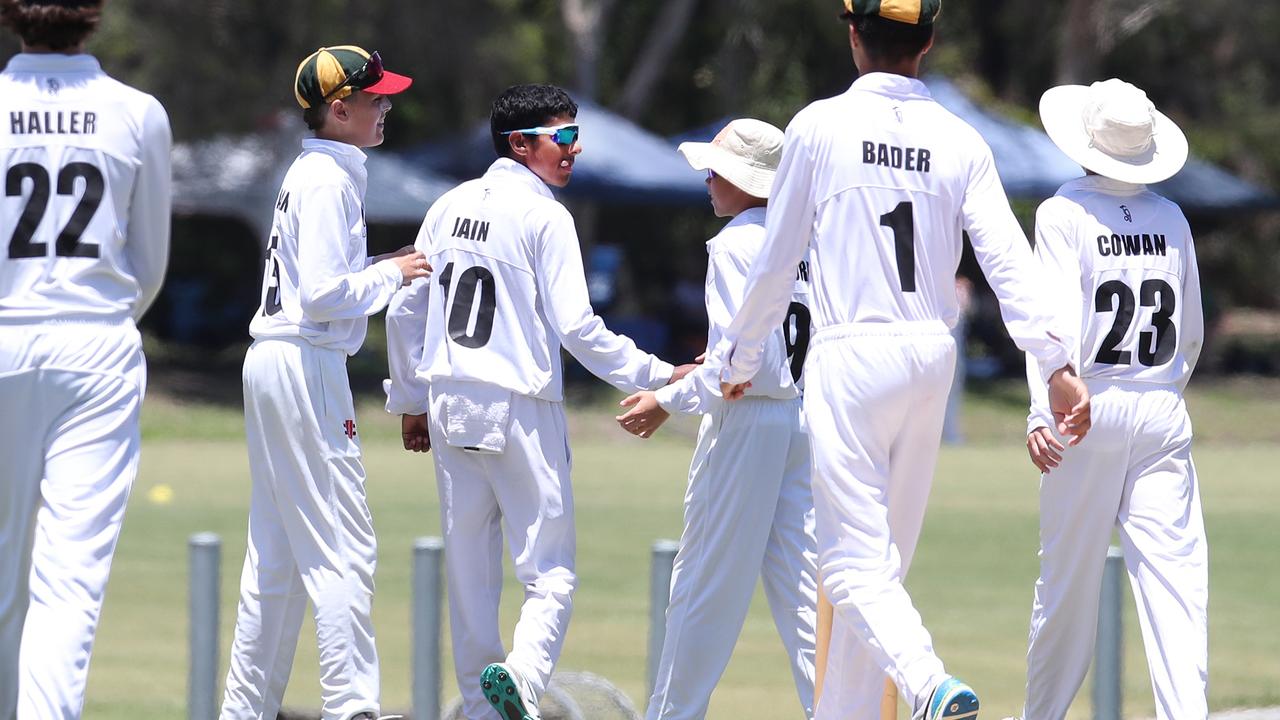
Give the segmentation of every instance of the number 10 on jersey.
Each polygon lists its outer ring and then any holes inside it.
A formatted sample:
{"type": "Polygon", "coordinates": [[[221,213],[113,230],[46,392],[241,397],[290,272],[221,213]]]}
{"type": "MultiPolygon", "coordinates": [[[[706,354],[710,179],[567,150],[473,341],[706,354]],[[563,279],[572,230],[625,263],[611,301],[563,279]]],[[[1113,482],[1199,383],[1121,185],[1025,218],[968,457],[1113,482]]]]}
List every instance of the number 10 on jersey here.
{"type": "Polygon", "coordinates": [[[469,348],[480,348],[488,343],[492,334],[496,304],[496,279],[488,269],[480,266],[473,266],[462,271],[456,279],[457,285],[450,304],[449,297],[454,282],[455,262],[449,262],[439,276],[439,281],[444,293],[446,325],[449,337],[459,345],[469,348]]]}

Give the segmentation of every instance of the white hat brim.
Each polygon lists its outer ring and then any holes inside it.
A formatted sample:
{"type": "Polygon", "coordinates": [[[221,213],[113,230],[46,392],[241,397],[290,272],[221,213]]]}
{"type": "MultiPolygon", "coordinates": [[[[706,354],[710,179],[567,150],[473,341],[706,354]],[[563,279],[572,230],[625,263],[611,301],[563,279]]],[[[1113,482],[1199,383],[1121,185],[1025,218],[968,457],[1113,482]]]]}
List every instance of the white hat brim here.
{"type": "Polygon", "coordinates": [[[1157,110],[1154,115],[1152,148],[1141,155],[1130,158],[1116,157],[1093,147],[1083,119],[1083,111],[1089,100],[1089,86],[1066,85],[1052,88],[1044,93],[1039,103],[1039,113],[1046,132],[1052,141],[1071,159],[1083,167],[1100,175],[1122,181],[1137,184],[1150,184],[1160,182],[1173,176],[1182,168],[1188,157],[1188,144],[1184,133],[1170,118],[1157,110]]]}
{"type": "Polygon", "coordinates": [[[711,170],[748,194],[758,198],[769,198],[776,174],[775,170],[756,165],[712,143],[692,142],[683,142],[677,148],[694,170],[711,170]]]}

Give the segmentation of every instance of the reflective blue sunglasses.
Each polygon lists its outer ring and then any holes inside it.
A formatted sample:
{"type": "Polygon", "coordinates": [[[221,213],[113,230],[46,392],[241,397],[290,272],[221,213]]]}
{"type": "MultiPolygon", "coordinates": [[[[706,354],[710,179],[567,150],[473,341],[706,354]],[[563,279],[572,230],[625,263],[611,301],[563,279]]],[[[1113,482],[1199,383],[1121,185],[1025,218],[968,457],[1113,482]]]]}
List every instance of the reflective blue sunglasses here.
{"type": "Polygon", "coordinates": [[[519,133],[529,135],[549,135],[557,145],[571,145],[578,140],[580,133],[579,125],[575,123],[549,127],[538,127],[501,132],[502,135],[510,135],[514,133],[519,133]]]}

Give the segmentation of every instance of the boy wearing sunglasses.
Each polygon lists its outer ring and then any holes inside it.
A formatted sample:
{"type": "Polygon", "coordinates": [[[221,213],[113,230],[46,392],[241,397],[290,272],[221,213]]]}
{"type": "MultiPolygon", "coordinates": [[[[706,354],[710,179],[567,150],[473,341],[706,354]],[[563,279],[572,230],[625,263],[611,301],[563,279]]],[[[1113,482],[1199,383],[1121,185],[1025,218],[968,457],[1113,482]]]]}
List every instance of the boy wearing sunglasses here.
{"type": "Polygon", "coordinates": [[[389,371],[387,411],[401,415],[404,449],[423,453],[433,449],[440,500],[455,670],[467,718],[489,718],[495,709],[504,720],[537,720],[538,704],[561,652],[576,586],[573,499],[562,385],[561,346],[596,375],[627,392],[660,387],[692,367],[676,369],[608,330],[589,304],[581,254],[571,215],[550,190],[568,184],[579,152],[576,104],[563,89],[547,85],[521,85],[507,89],[492,105],[491,132],[498,158],[481,178],[464,183],[438,199],[425,216],[416,244],[437,270],[432,280],[420,280],[393,301],[387,316],[389,371]],[[504,533],[525,598],[510,653],[505,652],[498,622],[504,533]]]}
{"type": "MultiPolygon", "coordinates": [[[[649,438],[673,412],[703,415],[685,497],[684,527],[674,567],[662,654],[647,712],[647,720],[691,720],[706,717],[710,698],[731,656],[750,605],[757,578],[762,578],[777,629],[788,656],[804,717],[813,718],[817,586],[813,499],[810,488],[810,452],[801,412],[802,371],[811,327],[808,305],[810,269],[807,259],[797,267],[791,302],[785,321],[765,341],[765,359],[743,402],[724,403],[720,395],[719,368],[707,364],[680,381],[654,392],[635,393],[621,403],[630,409],[617,419],[625,430],[649,438]]],[[[693,168],[708,170],[707,186],[715,215],[732,219],[706,246],[709,256],[706,285],[710,349],[717,345],[741,304],[749,270],[764,242],[766,208],[783,147],[783,132],[769,123],[741,118],[726,126],[711,143],[684,143],[678,148],[693,168]]]]}
{"type": "Polygon", "coordinates": [[[409,249],[368,258],[363,207],[366,182],[363,148],[380,145],[391,95],[404,91],[413,81],[383,69],[380,57],[352,45],[317,49],[298,66],[294,94],[315,137],[303,140],[302,151],[287,173],[278,196],[266,262],[261,303],[249,326],[254,342],[246,354],[243,372],[246,430],[252,480],[247,552],[241,579],[241,596],[221,716],[223,720],[275,718],[282,702],[307,601],[313,602],[319,652],[323,719],[375,718],[379,712],[379,668],[370,616],[376,546],[364,488],[365,478],[345,360],[363,345],[368,316],[380,311],[402,286],[431,272],[424,256],[409,249]]]}

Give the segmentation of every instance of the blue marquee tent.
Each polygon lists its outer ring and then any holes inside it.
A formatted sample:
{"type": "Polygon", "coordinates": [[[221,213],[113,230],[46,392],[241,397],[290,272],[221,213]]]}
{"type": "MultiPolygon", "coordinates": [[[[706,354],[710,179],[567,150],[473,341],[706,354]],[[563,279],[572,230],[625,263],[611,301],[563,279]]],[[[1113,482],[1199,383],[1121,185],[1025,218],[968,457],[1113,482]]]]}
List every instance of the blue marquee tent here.
{"type": "MultiPolygon", "coordinates": [[[[1037,127],[1025,124],[977,104],[949,79],[934,75],[923,79],[937,102],[973,126],[990,145],[1002,181],[1010,198],[1037,200],[1053,195],[1064,182],[1083,174],[1081,167],[1072,161],[1037,127]]],[[[1179,203],[1189,213],[1210,213],[1234,210],[1273,207],[1280,203],[1275,195],[1212,164],[1192,157],[1179,174],[1167,181],[1153,186],[1153,190],[1179,203]]],[[[725,118],[702,128],[671,137],[668,142],[674,144],[684,141],[709,141],[730,118],[725,118]]]]}
{"type": "MultiPolygon", "coordinates": [[[[223,136],[175,145],[173,151],[174,212],[178,215],[209,215],[236,218],[253,228],[262,243],[266,242],[272,220],[275,197],[286,172],[299,152],[305,133],[298,122],[282,122],[282,127],[271,131],[239,136],[223,136]]],[[[435,199],[452,187],[453,181],[412,165],[394,153],[372,149],[366,151],[369,182],[366,194],[366,220],[375,223],[418,225],[435,199]]]]}
{"type": "MultiPolygon", "coordinates": [[[[580,102],[577,119],[581,127],[582,154],[576,160],[572,183],[556,192],[566,198],[575,198],[617,204],[686,204],[705,203],[706,190],[702,174],[692,170],[664,138],[649,132],[631,121],[590,102],[580,102]]],[[[487,120],[459,140],[432,143],[404,153],[402,157],[412,165],[461,178],[475,177],[483,173],[496,157],[487,120]]]]}

